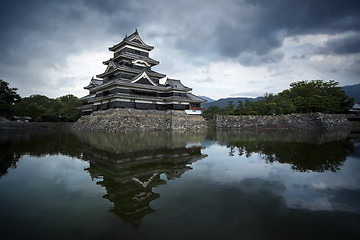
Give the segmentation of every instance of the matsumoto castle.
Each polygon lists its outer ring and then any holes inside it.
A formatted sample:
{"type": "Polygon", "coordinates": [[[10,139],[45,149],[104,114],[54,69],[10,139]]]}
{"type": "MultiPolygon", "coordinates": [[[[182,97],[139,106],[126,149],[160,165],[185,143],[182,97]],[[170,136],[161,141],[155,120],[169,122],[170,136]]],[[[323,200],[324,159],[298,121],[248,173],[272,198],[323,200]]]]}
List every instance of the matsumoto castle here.
{"type": "Polygon", "coordinates": [[[151,68],[159,64],[159,62],[149,57],[149,52],[155,47],[145,44],[139,35],[137,30],[132,34],[126,37],[119,43],[109,48],[109,50],[115,52],[112,58],[102,63],[107,66],[105,72],[98,75],[92,78],[88,86],[83,88],[90,90],[88,95],[79,99],[83,104],[80,108],[84,116],[98,110],[105,110],[111,108],[126,108],[145,109],[168,110],[183,110],[188,114],[201,114],[201,109],[200,104],[207,101],[191,93],[191,88],[185,86],[178,80],[167,78],[164,85],[159,83],[159,79],[167,77],[166,75],[152,70],[151,68]]]}

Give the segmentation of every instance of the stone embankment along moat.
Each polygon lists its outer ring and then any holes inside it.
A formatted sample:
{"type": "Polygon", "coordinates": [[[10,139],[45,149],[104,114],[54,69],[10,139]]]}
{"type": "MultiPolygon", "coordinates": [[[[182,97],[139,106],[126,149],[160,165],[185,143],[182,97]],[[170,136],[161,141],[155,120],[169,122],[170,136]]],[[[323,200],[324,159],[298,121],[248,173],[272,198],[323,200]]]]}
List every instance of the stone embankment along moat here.
{"type": "Polygon", "coordinates": [[[345,115],[316,113],[311,114],[300,114],[286,115],[264,116],[228,116],[218,115],[214,117],[213,125],[217,128],[236,128],[255,129],[259,128],[266,129],[289,129],[324,130],[346,130],[346,131],[351,129],[351,123],[347,119],[345,115]]]}
{"type": "Polygon", "coordinates": [[[165,111],[153,110],[142,110],[126,108],[124,109],[119,108],[115,109],[110,109],[102,111],[98,111],[86,116],[82,116],[73,126],[72,129],[81,131],[102,132],[120,132],[143,131],[177,130],[188,130],[201,129],[207,127],[207,121],[200,115],[187,115],[184,111],[172,110],[165,111]]]}
{"type": "MultiPolygon", "coordinates": [[[[83,116],[73,125],[72,129],[81,131],[102,132],[120,132],[143,131],[178,130],[193,130],[205,128],[208,124],[201,115],[188,115],[182,111],[164,111],[148,110],[126,109],[110,109],[103,111],[99,111],[87,116],[83,116]]],[[[225,116],[219,115],[214,118],[209,125],[216,128],[259,129],[279,129],[312,130],[349,131],[352,127],[345,115],[315,113],[313,114],[304,114],[268,116],[225,116]]],[[[39,122],[23,123],[7,121],[0,123],[0,130],[44,130],[64,128],[69,128],[74,123],[43,123],[39,122]]]]}
{"type": "MultiPolygon", "coordinates": [[[[182,111],[170,110],[166,111],[150,110],[126,109],[110,109],[107,110],[95,112],[90,115],[81,117],[72,127],[75,130],[97,132],[120,132],[143,131],[178,130],[192,130],[201,129],[207,127],[207,123],[201,115],[188,115],[182,111]]],[[[300,114],[288,115],[266,116],[227,116],[217,115],[212,122],[211,126],[218,128],[233,128],[256,129],[293,129],[316,130],[337,130],[348,131],[351,129],[351,125],[344,115],[315,113],[313,114],[300,114]]]]}

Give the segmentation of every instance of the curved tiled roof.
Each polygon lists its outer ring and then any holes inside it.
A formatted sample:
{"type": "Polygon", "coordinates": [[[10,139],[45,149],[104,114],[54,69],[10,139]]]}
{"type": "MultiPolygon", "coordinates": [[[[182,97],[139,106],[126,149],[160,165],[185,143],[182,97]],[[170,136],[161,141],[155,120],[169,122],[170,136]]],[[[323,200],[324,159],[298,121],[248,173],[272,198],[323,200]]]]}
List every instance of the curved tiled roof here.
{"type": "Polygon", "coordinates": [[[148,45],[143,42],[138,33],[136,29],[135,32],[130,35],[125,37],[120,43],[113,45],[115,46],[109,47],[110,52],[111,51],[115,51],[123,45],[128,44],[137,47],[145,49],[150,51],[151,50],[155,47],[148,45]],[[141,43],[135,42],[131,40],[135,39],[137,39],[136,38],[140,40],[141,43]]]}
{"type": "MultiPolygon", "coordinates": [[[[116,60],[120,58],[127,58],[133,60],[143,60],[151,64],[151,65],[155,65],[159,64],[159,61],[153,59],[149,57],[143,56],[142,56],[135,54],[126,52],[122,52],[124,53],[121,53],[117,56],[111,59],[110,60],[116,60]]],[[[102,62],[106,65],[109,60],[107,60],[107,61],[102,62]]]]}
{"type": "Polygon", "coordinates": [[[90,81],[90,82],[86,87],[85,85],[84,89],[89,89],[96,86],[100,85],[104,82],[103,81],[102,79],[97,79],[93,77],[90,81]]]}
{"type": "Polygon", "coordinates": [[[182,84],[180,80],[172,79],[170,79],[168,78],[165,83],[165,86],[181,90],[191,90],[191,88],[187,87],[182,84]]]}
{"type": "MultiPolygon", "coordinates": [[[[111,60],[109,60],[108,63],[116,66],[114,69],[108,72],[105,72],[101,74],[96,75],[96,77],[105,77],[112,74],[113,73],[120,71],[130,72],[136,74],[140,73],[144,70],[132,68],[126,66],[120,65],[117,63],[111,60]]],[[[152,70],[146,70],[146,71],[148,75],[153,77],[160,78],[166,77],[166,75],[161,73],[156,72],[152,70]]]]}

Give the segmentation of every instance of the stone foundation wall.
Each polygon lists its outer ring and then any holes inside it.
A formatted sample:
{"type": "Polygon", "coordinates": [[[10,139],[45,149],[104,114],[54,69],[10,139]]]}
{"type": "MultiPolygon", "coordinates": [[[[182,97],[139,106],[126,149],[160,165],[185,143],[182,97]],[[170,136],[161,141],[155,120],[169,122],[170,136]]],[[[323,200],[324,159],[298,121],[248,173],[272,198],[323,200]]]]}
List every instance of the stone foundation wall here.
{"type": "Polygon", "coordinates": [[[214,121],[214,126],[218,128],[240,128],[255,129],[259,128],[266,129],[303,129],[312,130],[310,129],[319,130],[347,130],[351,129],[351,124],[344,115],[313,113],[315,114],[305,114],[287,115],[265,116],[223,116],[219,115],[215,116],[214,121]]]}
{"type": "Polygon", "coordinates": [[[102,132],[120,132],[143,131],[177,130],[184,130],[201,129],[207,126],[205,121],[202,116],[188,115],[183,111],[171,110],[166,111],[152,110],[145,110],[121,108],[111,109],[101,111],[97,111],[87,116],[83,116],[73,125],[72,129],[81,131],[102,132]]]}
{"type": "Polygon", "coordinates": [[[205,119],[200,115],[189,115],[187,114],[183,111],[173,111],[175,110],[171,111],[171,129],[182,130],[201,129],[207,127],[207,123],[205,119]]]}

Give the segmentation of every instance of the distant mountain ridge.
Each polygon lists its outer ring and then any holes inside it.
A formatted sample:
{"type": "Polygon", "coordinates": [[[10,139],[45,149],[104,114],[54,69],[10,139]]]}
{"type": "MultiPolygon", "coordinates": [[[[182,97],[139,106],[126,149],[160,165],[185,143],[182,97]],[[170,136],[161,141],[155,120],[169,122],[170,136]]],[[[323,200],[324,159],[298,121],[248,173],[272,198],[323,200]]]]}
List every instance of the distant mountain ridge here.
{"type": "Polygon", "coordinates": [[[347,96],[354,98],[354,102],[356,103],[360,103],[360,84],[356,84],[354,85],[350,85],[342,87],[342,88],[345,92],[347,96]]]}
{"type": "Polygon", "coordinates": [[[198,96],[200,97],[206,100],[207,100],[208,103],[211,102],[217,101],[213,99],[205,96],[198,96]]]}

